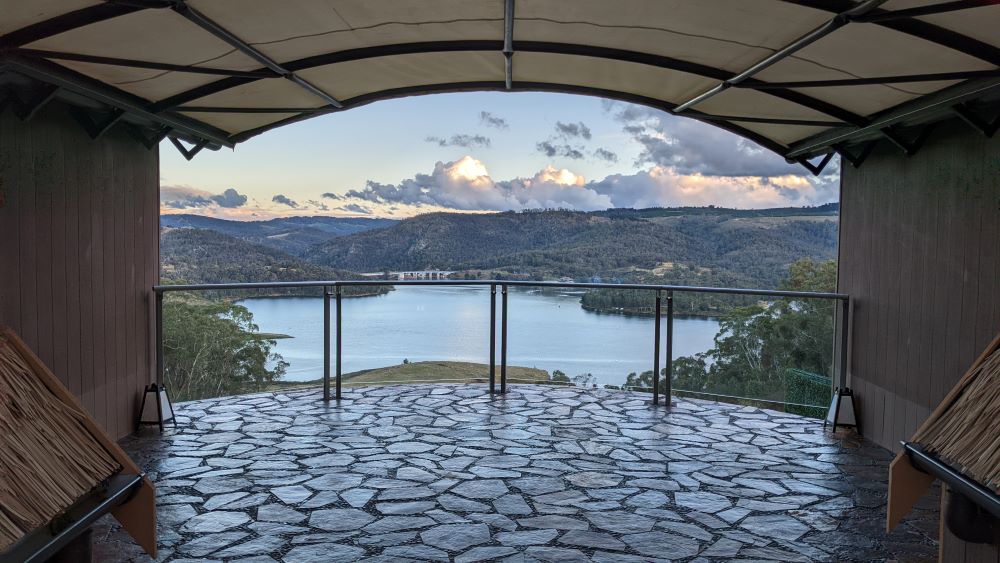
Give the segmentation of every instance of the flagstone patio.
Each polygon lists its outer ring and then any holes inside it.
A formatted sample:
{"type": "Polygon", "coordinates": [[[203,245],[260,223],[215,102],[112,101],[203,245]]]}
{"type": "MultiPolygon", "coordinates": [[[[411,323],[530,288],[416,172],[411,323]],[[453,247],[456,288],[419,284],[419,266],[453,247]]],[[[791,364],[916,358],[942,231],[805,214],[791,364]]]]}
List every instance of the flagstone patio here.
{"type": "MultiPolygon", "coordinates": [[[[833,437],[818,421],[769,410],[682,399],[671,409],[650,407],[648,394],[546,386],[514,385],[506,396],[492,399],[483,385],[410,385],[348,389],[340,403],[324,404],[318,390],[222,398],[177,405],[180,428],[163,433],[147,430],[123,443],[157,485],[161,560],[314,561],[666,561],[918,561],[936,557],[937,516],[933,498],[891,536],[883,533],[888,452],[852,435],[833,437]]],[[[106,519],[96,529],[95,561],[148,561],[118,526],[106,519]]]]}

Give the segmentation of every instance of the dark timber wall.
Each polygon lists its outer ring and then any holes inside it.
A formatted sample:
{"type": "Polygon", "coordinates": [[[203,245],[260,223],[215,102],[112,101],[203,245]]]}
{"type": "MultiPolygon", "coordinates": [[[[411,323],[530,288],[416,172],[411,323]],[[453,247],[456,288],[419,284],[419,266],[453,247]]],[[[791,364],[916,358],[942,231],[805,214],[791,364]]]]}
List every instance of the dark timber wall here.
{"type": "Polygon", "coordinates": [[[158,280],[158,150],[148,151],[116,126],[97,141],[91,140],[61,106],[53,103],[25,124],[8,112],[0,113],[0,324],[13,327],[113,437],[121,437],[132,431],[143,386],[148,380],[152,358],[149,289],[158,280]]]}
{"type": "Polygon", "coordinates": [[[910,436],[1000,330],[1000,134],[990,140],[959,123],[949,123],[938,128],[917,155],[909,158],[885,141],[859,169],[843,166],[839,290],[855,297],[851,384],[858,400],[863,435],[894,451],[900,441],[910,436]]]}

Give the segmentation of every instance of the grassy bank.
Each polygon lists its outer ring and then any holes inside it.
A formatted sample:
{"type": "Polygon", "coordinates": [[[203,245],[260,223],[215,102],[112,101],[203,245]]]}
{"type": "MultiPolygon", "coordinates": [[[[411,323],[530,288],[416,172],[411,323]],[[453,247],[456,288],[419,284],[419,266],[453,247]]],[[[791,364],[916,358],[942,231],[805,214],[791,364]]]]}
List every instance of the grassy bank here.
{"type": "MultiPolygon", "coordinates": [[[[484,383],[489,381],[489,364],[448,361],[427,361],[425,362],[414,362],[381,368],[354,372],[343,375],[343,384],[348,385],[371,385],[395,383],[412,383],[429,382],[452,383],[484,383]]],[[[549,374],[545,370],[514,366],[507,366],[508,380],[512,382],[545,383],[549,381],[549,374]]],[[[306,381],[282,381],[275,384],[272,389],[284,389],[298,387],[311,387],[323,384],[321,379],[306,381]]],[[[499,380],[499,366],[496,376],[499,380]]]]}

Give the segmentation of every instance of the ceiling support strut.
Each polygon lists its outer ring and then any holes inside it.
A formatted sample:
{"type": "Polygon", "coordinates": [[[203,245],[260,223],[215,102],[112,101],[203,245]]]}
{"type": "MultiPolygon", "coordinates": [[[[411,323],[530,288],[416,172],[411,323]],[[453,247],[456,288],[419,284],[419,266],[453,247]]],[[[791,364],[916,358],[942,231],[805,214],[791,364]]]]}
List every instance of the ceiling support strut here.
{"type": "Polygon", "coordinates": [[[831,160],[835,153],[831,152],[825,155],[818,164],[813,164],[803,157],[797,159],[797,162],[809,170],[814,176],[819,176],[831,160]]]}
{"type": "Polygon", "coordinates": [[[863,145],[861,151],[857,154],[850,152],[844,144],[833,145],[834,150],[840,155],[842,159],[847,161],[855,168],[859,168],[872,152],[879,141],[877,139],[868,142],[863,145]]]}
{"type": "Polygon", "coordinates": [[[176,72],[248,78],[252,79],[274,77],[271,72],[263,69],[259,70],[243,71],[184,65],[173,64],[122,58],[99,56],[76,53],[33,49],[18,48],[8,51],[14,54],[29,57],[46,59],[75,61],[96,64],[176,72]]]}
{"type": "Polygon", "coordinates": [[[908,156],[912,156],[916,154],[927,140],[936,123],[931,123],[922,127],[916,137],[911,140],[905,138],[896,127],[886,127],[880,130],[883,136],[902,150],[908,156]]]}
{"type": "Polygon", "coordinates": [[[148,150],[152,150],[166,137],[168,133],[172,132],[173,128],[169,126],[162,127],[151,136],[147,136],[140,127],[127,123],[126,131],[136,140],[148,150]]]}
{"type": "Polygon", "coordinates": [[[72,116],[83,128],[92,140],[97,140],[117,123],[125,114],[124,110],[115,108],[101,119],[95,119],[92,112],[76,106],[70,106],[70,112],[72,116]]]}
{"type": "Polygon", "coordinates": [[[514,20],[515,0],[505,0],[504,31],[504,37],[503,54],[505,58],[505,84],[507,90],[511,90],[513,83],[513,59],[514,51],[513,44],[514,20]]]}
{"type": "Polygon", "coordinates": [[[995,0],[955,0],[925,6],[866,14],[854,18],[854,21],[865,23],[873,23],[945,13],[996,4],[995,0]]]}
{"type": "MultiPolygon", "coordinates": [[[[916,37],[988,62],[996,66],[1000,66],[1000,49],[990,44],[913,17],[916,13],[905,10],[890,11],[873,10],[868,13],[854,16],[853,21],[864,21],[916,37]]],[[[855,0],[782,0],[789,3],[836,14],[856,6],[855,0]]],[[[926,10],[945,5],[948,11],[977,7],[990,4],[990,0],[968,0],[959,7],[957,1],[927,6],[926,10]]]]}
{"type": "Polygon", "coordinates": [[[680,113],[719,94],[733,86],[745,81],[802,49],[848,24],[854,18],[862,15],[876,8],[887,0],[868,0],[863,3],[843,12],[839,13],[826,23],[803,36],[742,72],[722,82],[711,89],[680,104],[675,108],[674,113],[680,113]]]}
{"type": "Polygon", "coordinates": [[[54,85],[46,85],[36,94],[28,100],[22,100],[17,94],[12,91],[7,94],[6,99],[10,101],[3,104],[5,105],[10,104],[15,115],[23,122],[28,122],[46,105],[59,93],[59,87],[54,85]]]}
{"type": "Polygon", "coordinates": [[[823,80],[776,82],[755,82],[738,84],[733,87],[765,91],[777,89],[789,89],[852,86],[875,85],[961,80],[1000,77],[1000,69],[992,70],[965,71],[908,75],[903,75],[857,78],[823,80]]]}
{"type": "Polygon", "coordinates": [[[1000,128],[1000,114],[991,121],[988,121],[965,104],[956,104],[952,109],[957,116],[963,121],[983,134],[990,139],[1000,128]]]}
{"type": "Polygon", "coordinates": [[[205,139],[203,139],[194,144],[190,149],[186,147],[175,137],[172,136],[168,138],[178,151],[189,161],[204,148],[208,145],[209,141],[205,139]]]}
{"type": "Polygon", "coordinates": [[[341,102],[328,93],[292,72],[284,68],[265,54],[240,39],[206,16],[186,4],[184,0],[176,0],[172,7],[173,10],[198,26],[260,63],[278,76],[289,80],[338,109],[343,107],[341,102]]]}

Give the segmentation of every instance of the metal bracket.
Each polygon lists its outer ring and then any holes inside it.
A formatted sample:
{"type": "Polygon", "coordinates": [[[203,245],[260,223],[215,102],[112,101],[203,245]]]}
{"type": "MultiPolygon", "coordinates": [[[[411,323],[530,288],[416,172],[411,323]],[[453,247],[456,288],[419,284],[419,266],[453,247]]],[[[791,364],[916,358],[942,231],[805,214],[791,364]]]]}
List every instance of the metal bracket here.
{"type": "Polygon", "coordinates": [[[890,141],[902,150],[908,156],[913,156],[918,152],[925,142],[936,125],[936,123],[931,123],[924,126],[913,140],[908,140],[901,136],[899,130],[893,127],[885,127],[880,130],[883,135],[890,141]]]}
{"type": "Polygon", "coordinates": [[[809,170],[814,176],[819,176],[831,160],[835,153],[833,152],[828,152],[818,164],[813,164],[803,157],[796,160],[798,162],[809,170]]]}
{"type": "Polygon", "coordinates": [[[965,104],[957,104],[951,108],[963,121],[982,133],[988,138],[992,137],[1000,127],[1000,115],[994,118],[992,122],[988,122],[965,104]]]}
{"type": "Polygon", "coordinates": [[[193,159],[210,141],[206,139],[202,139],[195,144],[189,149],[182,144],[176,137],[168,137],[171,142],[184,157],[189,161],[193,159]]]}
{"type": "Polygon", "coordinates": [[[505,58],[505,85],[507,90],[511,90],[513,83],[513,62],[514,50],[513,46],[514,20],[515,0],[505,0],[504,35],[504,43],[502,52],[505,58]]]}
{"type": "Polygon", "coordinates": [[[862,148],[860,152],[856,155],[848,151],[845,144],[841,143],[833,146],[833,148],[843,159],[848,161],[855,169],[859,168],[872,152],[877,144],[879,140],[874,140],[865,144],[862,148]]]}
{"type": "Polygon", "coordinates": [[[95,120],[91,112],[75,106],[70,106],[69,110],[72,116],[81,126],[85,130],[92,140],[96,140],[113,127],[126,113],[120,109],[112,109],[110,113],[105,116],[103,120],[95,120]]]}
{"type": "Polygon", "coordinates": [[[278,77],[284,78],[323,100],[335,108],[339,109],[343,108],[342,102],[324,90],[286,69],[252,45],[247,43],[219,24],[187,4],[185,0],[172,0],[170,7],[177,13],[209,33],[270,69],[278,77]]]}
{"type": "Polygon", "coordinates": [[[47,85],[42,89],[40,93],[31,100],[26,102],[22,100],[14,94],[10,94],[13,104],[13,109],[16,116],[23,122],[28,122],[46,105],[55,97],[59,90],[59,86],[47,85]]]}
{"type": "Polygon", "coordinates": [[[138,141],[149,150],[151,150],[155,147],[172,131],[172,127],[166,126],[160,129],[151,136],[147,136],[139,127],[131,124],[127,124],[128,126],[126,129],[131,136],[138,141]]]}

